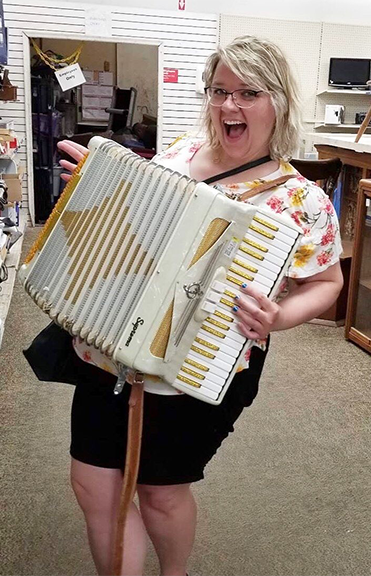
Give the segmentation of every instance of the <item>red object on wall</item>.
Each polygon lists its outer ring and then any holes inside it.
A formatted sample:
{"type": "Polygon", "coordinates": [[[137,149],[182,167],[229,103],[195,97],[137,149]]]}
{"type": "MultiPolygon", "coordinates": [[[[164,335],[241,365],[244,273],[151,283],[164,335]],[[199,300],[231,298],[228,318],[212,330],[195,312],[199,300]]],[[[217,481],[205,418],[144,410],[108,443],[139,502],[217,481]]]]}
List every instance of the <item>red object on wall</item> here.
{"type": "Polygon", "coordinates": [[[185,6],[186,0],[178,0],[178,9],[181,10],[185,10],[185,6]]]}
{"type": "Polygon", "coordinates": [[[164,83],[178,83],[178,70],[176,69],[168,68],[164,68],[164,83]]]}

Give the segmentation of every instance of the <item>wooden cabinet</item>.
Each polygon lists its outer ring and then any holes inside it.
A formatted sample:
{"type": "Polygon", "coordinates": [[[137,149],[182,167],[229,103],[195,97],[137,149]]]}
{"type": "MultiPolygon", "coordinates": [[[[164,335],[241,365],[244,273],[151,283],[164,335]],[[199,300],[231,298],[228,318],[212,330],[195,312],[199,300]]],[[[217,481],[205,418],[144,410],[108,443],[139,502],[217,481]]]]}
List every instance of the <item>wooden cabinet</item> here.
{"type": "MultiPolygon", "coordinates": [[[[344,286],[337,301],[330,309],[320,316],[320,319],[336,325],[344,324],[347,312],[347,302],[349,302],[349,286],[351,265],[354,254],[354,245],[357,216],[357,202],[359,194],[359,180],[371,177],[371,145],[366,146],[367,151],[355,150],[348,148],[337,146],[332,146],[325,144],[315,144],[320,159],[333,158],[340,158],[343,164],[341,179],[341,193],[340,216],[339,221],[343,247],[344,251],[340,259],[341,266],[344,278],[344,286]]],[[[354,145],[344,141],[345,145],[354,145]]]]}
{"type": "Polygon", "coordinates": [[[371,353],[371,179],[361,179],[359,187],[356,216],[352,262],[350,278],[349,295],[347,312],[345,333],[346,337],[371,353]]]}

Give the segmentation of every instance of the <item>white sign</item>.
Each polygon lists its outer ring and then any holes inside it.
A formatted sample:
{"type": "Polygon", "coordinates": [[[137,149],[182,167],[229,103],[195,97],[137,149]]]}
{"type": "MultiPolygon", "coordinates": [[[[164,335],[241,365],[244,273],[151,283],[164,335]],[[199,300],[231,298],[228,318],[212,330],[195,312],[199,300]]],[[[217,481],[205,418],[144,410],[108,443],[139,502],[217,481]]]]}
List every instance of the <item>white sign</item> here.
{"type": "Polygon", "coordinates": [[[112,19],[111,12],[107,10],[103,11],[103,10],[94,9],[92,10],[90,9],[85,11],[85,34],[89,36],[99,36],[101,37],[112,36],[112,19]]]}
{"type": "Polygon", "coordinates": [[[56,77],[63,91],[65,91],[80,85],[86,82],[86,80],[78,63],[76,63],[60,69],[55,72],[56,77]]]}

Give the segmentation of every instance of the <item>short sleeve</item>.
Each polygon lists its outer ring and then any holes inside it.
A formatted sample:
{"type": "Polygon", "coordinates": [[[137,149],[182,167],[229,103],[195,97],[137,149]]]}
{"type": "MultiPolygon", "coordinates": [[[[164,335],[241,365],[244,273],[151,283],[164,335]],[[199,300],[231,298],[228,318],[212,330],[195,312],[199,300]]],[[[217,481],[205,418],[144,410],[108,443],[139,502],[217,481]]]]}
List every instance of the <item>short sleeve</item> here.
{"type": "Polygon", "coordinates": [[[329,198],[321,188],[314,183],[301,178],[298,185],[288,189],[286,199],[289,214],[303,230],[303,236],[288,271],[288,276],[295,278],[305,278],[320,273],[339,261],[342,249],[338,219],[334,208],[329,198]]]}
{"type": "Polygon", "coordinates": [[[189,176],[189,163],[192,157],[203,144],[203,140],[189,133],[185,133],[173,141],[164,151],[157,154],[151,161],[158,164],[171,169],[185,175],[189,176]]]}

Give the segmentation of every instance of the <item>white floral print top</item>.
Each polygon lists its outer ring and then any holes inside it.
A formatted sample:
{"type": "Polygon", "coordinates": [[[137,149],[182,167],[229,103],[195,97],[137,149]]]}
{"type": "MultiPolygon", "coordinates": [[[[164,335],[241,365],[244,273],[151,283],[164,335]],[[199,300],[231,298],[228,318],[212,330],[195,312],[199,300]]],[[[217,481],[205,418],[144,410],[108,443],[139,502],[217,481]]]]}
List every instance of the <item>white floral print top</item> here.
{"type": "MultiPolygon", "coordinates": [[[[328,197],[319,186],[303,177],[288,163],[281,161],[278,170],[262,179],[230,185],[217,185],[218,189],[239,194],[285,174],[294,174],[298,176],[289,179],[286,183],[252,197],[249,202],[263,207],[279,214],[287,213],[303,231],[303,238],[288,270],[288,276],[292,278],[306,278],[325,270],[338,261],[342,250],[338,221],[334,208],[328,197]]],[[[185,134],[177,139],[168,149],[154,157],[152,161],[188,176],[190,161],[204,143],[202,138],[189,134],[185,134]]],[[[74,345],[77,353],[82,359],[112,373],[117,374],[116,366],[98,351],[81,341],[75,341],[74,345]]],[[[156,377],[146,376],[145,390],[160,394],[178,394],[176,390],[156,377]]],[[[248,368],[250,349],[245,358],[241,360],[238,371],[248,368]]],[[[265,341],[256,341],[254,344],[264,349],[265,341]]],[[[280,295],[287,288],[287,279],[281,286],[280,295]]]]}

